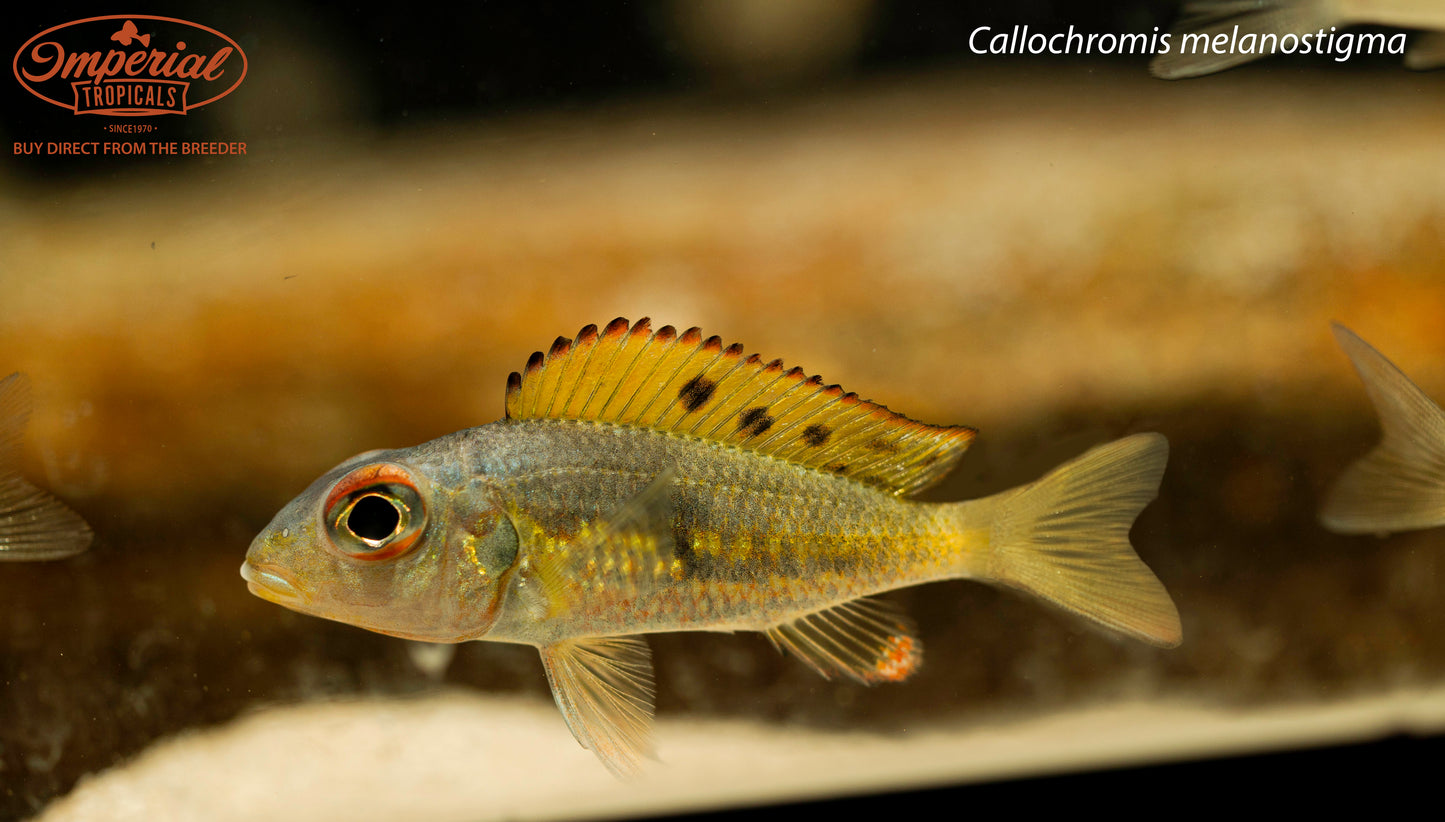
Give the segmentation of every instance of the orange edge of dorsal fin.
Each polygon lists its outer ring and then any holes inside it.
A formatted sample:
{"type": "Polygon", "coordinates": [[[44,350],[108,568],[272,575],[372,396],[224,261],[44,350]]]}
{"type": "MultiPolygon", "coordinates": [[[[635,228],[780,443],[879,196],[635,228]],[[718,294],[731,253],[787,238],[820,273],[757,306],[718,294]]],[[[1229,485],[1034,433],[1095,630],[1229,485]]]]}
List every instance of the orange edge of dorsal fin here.
{"type": "Polygon", "coordinates": [[[599,331],[595,325],[585,326],[574,339],[558,338],[546,354],[534,352],[523,371],[509,375],[505,402],[507,420],[561,419],[593,421],[644,428],[717,442],[849,478],[904,496],[932,485],[949,472],[977,432],[970,427],[924,425],[796,368],[785,370],[781,360],[764,361],[756,354],[745,356],[741,344],[725,345],[719,336],[704,337],[695,326],[679,334],[671,325],[653,331],[649,318],[633,323],[618,317],[599,331]]]}

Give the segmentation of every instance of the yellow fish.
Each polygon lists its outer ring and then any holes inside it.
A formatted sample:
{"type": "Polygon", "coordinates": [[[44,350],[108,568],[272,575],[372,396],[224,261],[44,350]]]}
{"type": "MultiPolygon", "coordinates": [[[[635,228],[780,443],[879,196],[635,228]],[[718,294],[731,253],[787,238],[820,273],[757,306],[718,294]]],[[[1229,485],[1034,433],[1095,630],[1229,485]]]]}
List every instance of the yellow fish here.
{"type": "Polygon", "coordinates": [[[1349,329],[1335,322],[1332,329],[1340,345],[1353,362],[1380,417],[1383,441],[1373,450],[1346,469],[1329,492],[1319,518],[1329,530],[1345,533],[1382,533],[1429,528],[1445,524],[1445,412],[1388,359],[1349,329]]]}
{"type": "Polygon", "coordinates": [[[92,540],[92,531],[81,518],[57,500],[24,480],[19,473],[20,442],[31,408],[27,379],[19,372],[0,380],[0,561],[27,561],[60,559],[84,552],[92,540]]]}
{"type": "Polygon", "coordinates": [[[1167,648],[1182,640],[1178,613],[1163,586],[1132,550],[1127,534],[1138,512],[1156,496],[1167,458],[1167,441],[1158,434],[1139,434],[1092,450],[1032,484],[984,499],[954,503],[918,503],[907,498],[947,475],[975,434],[973,428],[924,425],[813,377],[699,334],[618,319],[600,331],[589,324],[572,340],[561,338],[508,379],[505,419],[408,449],[368,452],[335,467],[284,508],[250,546],[242,573],[253,593],[292,609],[401,637],[438,642],[485,640],[538,646],[555,699],[575,737],[617,775],[633,774],[651,750],[652,666],[643,634],[670,631],[760,631],[827,677],[839,673],[864,683],[903,680],[920,665],[922,648],[907,618],[873,594],[935,580],[969,578],[1017,587],[1121,633],[1167,648]]]}

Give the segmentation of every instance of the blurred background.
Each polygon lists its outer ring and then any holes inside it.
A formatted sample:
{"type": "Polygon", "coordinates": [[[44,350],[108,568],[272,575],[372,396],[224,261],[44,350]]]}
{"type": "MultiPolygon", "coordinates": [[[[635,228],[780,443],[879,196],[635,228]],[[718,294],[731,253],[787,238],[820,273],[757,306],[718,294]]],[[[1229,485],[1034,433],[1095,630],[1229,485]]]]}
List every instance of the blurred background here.
{"type": "MultiPolygon", "coordinates": [[[[27,474],[72,504],[98,534],[90,553],[58,564],[0,564],[0,817],[30,816],[57,799],[55,818],[147,818],[157,807],[216,819],[221,807],[279,818],[335,818],[342,794],[368,798],[373,819],[399,797],[441,802],[433,818],[574,816],[575,806],[465,805],[482,762],[523,768],[518,780],[564,779],[592,800],[621,792],[557,719],[534,649],[469,643],[448,660],[397,640],[291,613],[249,595],[237,571],[250,540],[283,504],[338,461],[370,448],[407,446],[500,417],[506,376],[558,336],[619,316],[703,328],[928,422],[972,424],[982,432],[957,474],[928,498],[968,499],[1024,483],[1091,446],[1138,430],[1164,432],[1173,448],[1161,494],[1137,522],[1132,541],[1177,600],[1186,642],[1170,652],[1117,641],[1013,593],[963,582],[892,593],[917,620],[928,664],[906,684],[869,689],[823,680],[755,635],[654,636],[663,775],[708,762],[714,792],[666,794],[658,811],[972,781],[1440,731],[1445,725],[1445,531],[1362,538],[1328,534],[1315,519],[1324,488],[1379,435],[1361,384],[1328,332],[1331,319],[1353,327],[1438,400],[1445,395],[1445,74],[1407,72],[1397,56],[1279,58],[1176,84],[1150,78],[1145,57],[972,55],[967,40],[977,26],[1144,33],[1173,21],[1173,3],[793,2],[657,2],[577,5],[487,1],[458,8],[318,4],[154,4],[145,10],[217,28],[245,49],[250,71],[234,94],[183,117],[152,118],[164,139],[246,142],[244,157],[11,157],[0,169],[0,373],[27,371],[37,400],[25,452],[27,474]],[[887,779],[832,786],[799,763],[845,763],[849,752],[888,758],[887,779]],[[1004,750],[1008,765],[908,769],[909,758],[1004,750]],[[310,769],[328,788],[276,799],[271,770],[310,769]],[[758,756],[763,733],[778,782],[754,796],[743,776],[758,756]],[[377,748],[416,783],[372,779],[377,748]]],[[[6,81],[0,141],[101,139],[102,120],[47,105],[6,81]]],[[[10,49],[49,26],[118,9],[80,3],[9,14],[10,49]]]]}

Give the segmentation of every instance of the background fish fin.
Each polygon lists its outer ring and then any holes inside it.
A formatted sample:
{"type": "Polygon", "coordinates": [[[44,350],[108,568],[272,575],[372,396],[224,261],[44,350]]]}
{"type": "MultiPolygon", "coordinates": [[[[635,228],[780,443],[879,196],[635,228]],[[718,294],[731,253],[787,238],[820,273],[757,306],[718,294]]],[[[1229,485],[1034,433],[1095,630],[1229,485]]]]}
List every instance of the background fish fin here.
{"type": "Polygon", "coordinates": [[[1178,613],[1164,586],[1136,554],[1127,536],[1138,513],[1156,497],[1168,457],[1168,442],[1162,435],[1150,433],[1131,436],[1093,449],[1028,486],[992,498],[998,506],[991,536],[991,575],[1111,629],[1166,648],[1178,645],[1183,638],[1178,613]]]}
{"type": "Polygon", "coordinates": [[[1384,434],[1381,444],[1346,470],[1329,491],[1319,517],[1327,528],[1342,533],[1377,533],[1425,528],[1445,524],[1445,412],[1382,354],[1341,324],[1333,324],[1334,335],[1355,366],[1378,413],[1384,434]]]}
{"type": "Polygon", "coordinates": [[[25,481],[19,474],[20,441],[31,409],[27,379],[21,374],[15,373],[0,381],[0,561],[26,561],[59,559],[83,552],[91,543],[92,533],[87,524],[75,513],[45,492],[25,481]]]}
{"type": "Polygon", "coordinates": [[[582,329],[574,340],[559,338],[546,355],[535,353],[522,373],[509,376],[506,405],[508,419],[575,419],[634,426],[719,442],[857,480],[896,494],[910,494],[932,485],[950,471],[977,432],[965,426],[927,426],[796,369],[785,370],[780,359],[765,363],[758,355],[744,357],[742,345],[724,346],[717,336],[704,338],[696,327],[679,334],[669,325],[654,332],[647,318],[631,325],[620,317],[599,332],[593,324],[582,329]]]}
{"type": "Polygon", "coordinates": [[[911,622],[896,606],[881,600],[868,598],[850,601],[769,629],[764,633],[780,651],[785,649],[797,656],[824,677],[830,679],[835,674],[842,674],[865,684],[903,680],[913,673],[922,662],[922,649],[911,622]]]}
{"type": "Polygon", "coordinates": [[[1404,65],[1408,68],[1416,70],[1428,70],[1445,66],[1445,32],[1432,31],[1414,34],[1411,38],[1410,43],[1404,59],[1404,65]]]}
{"type": "Polygon", "coordinates": [[[1210,74],[1267,56],[1256,48],[1254,53],[1204,51],[1196,48],[1189,53],[1181,51],[1185,35],[1202,35],[1208,40],[1221,33],[1232,37],[1237,25],[1239,36],[1273,34],[1277,35],[1313,33],[1342,22],[1328,0],[1192,0],[1184,5],[1178,22],[1171,28],[1168,53],[1156,55],[1150,63],[1150,72],[1161,79],[1182,79],[1210,74]]]}
{"type": "Polygon", "coordinates": [[[650,737],[654,693],[652,668],[648,646],[642,637],[625,636],[567,641],[541,647],[540,651],[546,674],[556,702],[574,736],[583,747],[593,751],[610,771],[623,778],[639,774],[642,756],[654,757],[650,737]]]}

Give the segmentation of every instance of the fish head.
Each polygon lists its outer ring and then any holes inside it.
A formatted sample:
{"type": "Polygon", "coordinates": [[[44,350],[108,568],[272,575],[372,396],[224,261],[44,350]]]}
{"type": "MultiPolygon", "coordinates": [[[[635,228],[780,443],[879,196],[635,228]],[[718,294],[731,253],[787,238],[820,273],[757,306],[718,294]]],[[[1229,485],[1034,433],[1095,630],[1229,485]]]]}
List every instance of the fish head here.
{"type": "Polygon", "coordinates": [[[485,477],[464,478],[443,458],[429,456],[423,448],[370,452],[353,457],[326,474],[283,508],[251,544],[240,572],[253,594],[291,609],[394,636],[433,642],[458,642],[483,636],[496,619],[505,577],[516,559],[519,540],[498,494],[485,477]]]}

